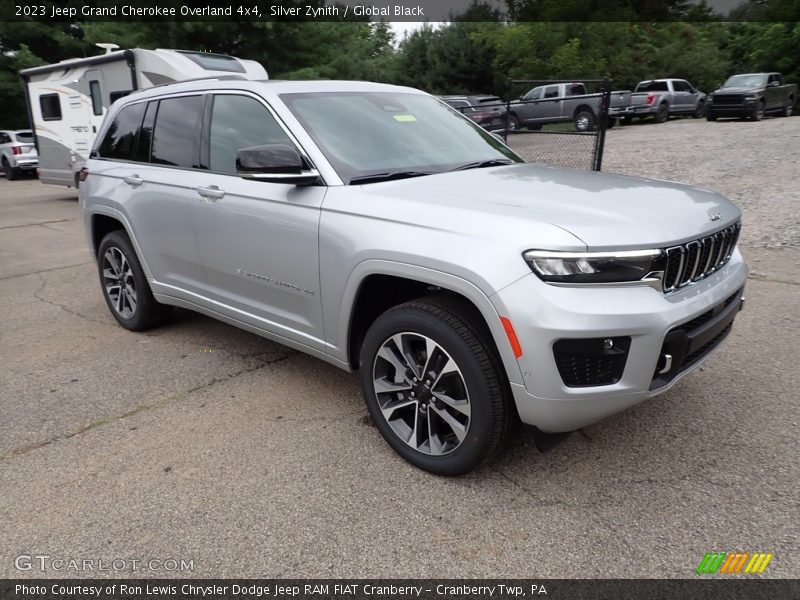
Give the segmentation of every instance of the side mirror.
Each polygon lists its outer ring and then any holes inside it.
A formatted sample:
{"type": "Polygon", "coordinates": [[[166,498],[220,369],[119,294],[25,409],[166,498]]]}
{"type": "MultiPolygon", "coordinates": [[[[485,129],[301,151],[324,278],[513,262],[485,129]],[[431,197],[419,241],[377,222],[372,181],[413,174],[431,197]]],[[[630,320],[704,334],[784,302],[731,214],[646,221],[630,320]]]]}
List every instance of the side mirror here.
{"type": "Polygon", "coordinates": [[[767,84],[767,87],[776,87],[780,86],[780,82],[776,81],[772,81],[767,84]]]}
{"type": "Polygon", "coordinates": [[[319,173],[313,169],[304,169],[304,162],[298,151],[294,147],[284,144],[270,144],[240,149],[237,153],[236,162],[237,173],[241,178],[253,179],[275,183],[282,183],[298,185],[309,185],[319,181],[319,173]]]}

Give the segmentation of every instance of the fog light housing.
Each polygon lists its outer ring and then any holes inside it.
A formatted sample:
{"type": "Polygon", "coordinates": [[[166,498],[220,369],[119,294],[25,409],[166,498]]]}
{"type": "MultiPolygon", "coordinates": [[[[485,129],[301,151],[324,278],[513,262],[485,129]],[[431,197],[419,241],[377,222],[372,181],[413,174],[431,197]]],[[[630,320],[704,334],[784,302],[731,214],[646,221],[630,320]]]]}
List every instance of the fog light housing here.
{"type": "Polygon", "coordinates": [[[612,385],[618,382],[622,377],[629,352],[631,341],[631,336],[610,337],[583,339],[560,339],[553,346],[554,356],[558,370],[564,384],[568,387],[584,387],[612,385]]]}

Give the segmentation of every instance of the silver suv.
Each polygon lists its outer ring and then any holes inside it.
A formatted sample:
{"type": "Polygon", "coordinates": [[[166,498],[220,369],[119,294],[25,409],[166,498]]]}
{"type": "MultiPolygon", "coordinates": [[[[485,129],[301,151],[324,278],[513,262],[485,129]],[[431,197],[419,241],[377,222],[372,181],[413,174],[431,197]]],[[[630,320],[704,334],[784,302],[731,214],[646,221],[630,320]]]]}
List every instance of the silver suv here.
{"type": "Polygon", "coordinates": [[[29,130],[0,130],[0,165],[7,179],[14,180],[24,173],[34,174],[38,166],[38,154],[36,150],[33,132],[29,130]]]}
{"type": "Polygon", "coordinates": [[[720,194],[673,183],[526,163],[491,134],[428,94],[409,88],[359,82],[264,82],[233,79],[191,82],[150,89],[121,99],[110,109],[82,177],[80,192],[87,237],[97,261],[101,288],[113,316],[124,327],[138,332],[162,321],[171,305],[198,311],[318,357],[345,370],[359,370],[367,408],[390,446],[414,465],[435,473],[451,475],[470,471],[497,451],[519,420],[549,434],[574,430],[664,392],[701,363],[728,334],[740,307],[748,270],[736,246],[741,211],[720,194]]]}

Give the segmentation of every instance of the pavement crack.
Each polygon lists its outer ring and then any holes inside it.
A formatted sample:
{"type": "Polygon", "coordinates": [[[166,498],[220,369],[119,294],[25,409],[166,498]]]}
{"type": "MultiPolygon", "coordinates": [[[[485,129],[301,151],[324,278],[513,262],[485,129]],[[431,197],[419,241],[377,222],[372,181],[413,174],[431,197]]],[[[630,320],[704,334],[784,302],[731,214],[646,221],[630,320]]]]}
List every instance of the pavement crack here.
{"type": "MultiPolygon", "coordinates": [[[[78,220],[76,219],[58,219],[56,220],[49,220],[40,222],[23,224],[0,227],[0,231],[14,229],[19,229],[29,227],[41,226],[46,227],[50,224],[69,222],[78,220]]],[[[58,232],[63,233],[62,231],[52,228],[48,227],[48,228],[58,232]]]]}
{"type": "Polygon", "coordinates": [[[88,261],[79,263],[35,271],[0,277],[0,281],[19,278],[62,270],[81,266],[91,264],[93,264],[93,261],[88,261]]]}
{"type": "Polygon", "coordinates": [[[78,312],[61,303],[49,299],[43,296],[44,291],[47,286],[47,280],[41,273],[37,273],[42,283],[37,291],[33,292],[33,297],[44,303],[58,308],[69,314],[87,321],[103,325],[108,325],[107,322],[89,317],[78,312]]]}
{"type": "Polygon", "coordinates": [[[294,357],[298,352],[290,352],[269,360],[263,360],[256,364],[246,366],[225,376],[215,377],[204,383],[148,404],[142,404],[134,408],[118,414],[97,419],[85,425],[67,433],[53,436],[47,439],[35,442],[9,450],[0,456],[0,461],[9,460],[17,456],[25,454],[63,440],[69,439],[106,425],[117,422],[137,414],[161,408],[173,402],[179,401],[193,393],[208,389],[220,383],[229,381],[244,374],[251,373],[294,357]]]}

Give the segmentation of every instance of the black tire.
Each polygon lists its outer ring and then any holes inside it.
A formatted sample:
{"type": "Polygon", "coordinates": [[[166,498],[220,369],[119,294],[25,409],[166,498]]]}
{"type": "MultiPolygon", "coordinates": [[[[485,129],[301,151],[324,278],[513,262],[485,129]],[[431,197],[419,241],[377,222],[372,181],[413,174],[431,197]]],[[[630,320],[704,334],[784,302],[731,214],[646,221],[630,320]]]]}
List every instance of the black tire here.
{"type": "Polygon", "coordinates": [[[790,96],[787,100],[783,108],[779,114],[779,116],[783,117],[787,117],[791,116],[793,111],[794,105],[794,98],[790,96]]]}
{"type": "Polygon", "coordinates": [[[706,111],[704,102],[700,102],[697,107],[695,111],[692,114],[692,118],[698,119],[703,117],[704,116],[706,111]]]}
{"type": "Polygon", "coordinates": [[[666,121],[669,117],[669,106],[665,103],[661,103],[658,107],[654,117],[655,123],[662,123],[666,121]]]}
{"type": "Polygon", "coordinates": [[[414,300],[390,309],[378,317],[367,332],[361,350],[361,382],[368,410],[379,431],[394,450],[414,466],[438,475],[453,476],[468,473],[496,454],[509,438],[517,417],[510,398],[510,392],[500,358],[479,313],[465,301],[450,296],[439,296],[414,300]],[[435,390],[441,396],[448,382],[458,384],[461,394],[448,394],[452,398],[464,398],[470,410],[468,418],[452,409],[448,414],[467,419],[461,440],[456,440],[455,430],[437,415],[449,407],[426,390],[435,390]],[[392,362],[378,355],[399,347],[393,340],[402,332],[403,362],[392,362]],[[396,386],[398,378],[403,389],[376,392],[376,381],[391,381],[396,386]],[[416,369],[425,368],[428,359],[437,363],[420,375],[416,383],[411,383],[414,372],[408,365],[412,359],[416,369]],[[443,428],[449,437],[430,436],[429,419],[432,428],[443,428]],[[442,361],[455,364],[457,372],[441,375],[444,369],[442,361]],[[395,403],[401,405],[385,417],[384,409],[395,403]],[[415,448],[401,436],[401,432],[415,439],[415,448]],[[432,341],[436,346],[429,358],[427,341],[432,341]],[[414,434],[411,423],[416,424],[424,440],[414,434]],[[417,392],[416,399],[412,398],[414,388],[417,392]],[[435,380],[429,387],[426,380],[435,380]]]}
{"type": "Polygon", "coordinates": [[[574,123],[576,131],[583,132],[589,132],[594,131],[596,120],[595,116],[592,110],[585,107],[581,107],[574,113],[574,123]]]}
{"type": "Polygon", "coordinates": [[[100,243],[97,257],[98,271],[102,292],[111,313],[121,326],[132,331],[141,331],[149,329],[160,323],[169,312],[171,307],[158,303],[153,296],[141,265],[127,234],[121,229],[107,234],[100,243]],[[115,298],[111,296],[115,280],[118,285],[121,280],[133,294],[136,303],[131,305],[129,294],[120,291],[115,298]],[[117,270],[108,257],[109,252],[116,259],[117,270]],[[129,269],[119,259],[120,252],[129,269]]]}
{"type": "Polygon", "coordinates": [[[713,111],[707,109],[706,114],[706,120],[709,121],[716,121],[718,117],[717,116],[713,111]]]}
{"type": "Polygon", "coordinates": [[[611,129],[616,125],[617,121],[617,119],[612,117],[607,119],[606,129],[611,129]]]}
{"type": "Polygon", "coordinates": [[[515,114],[510,114],[508,118],[508,127],[509,131],[519,131],[522,127],[521,123],[518,118],[515,114]]]}
{"type": "Polygon", "coordinates": [[[10,163],[4,158],[2,163],[4,174],[5,172],[6,179],[11,181],[19,179],[19,169],[11,167],[10,163]]]}
{"type": "Polygon", "coordinates": [[[765,110],[765,105],[763,101],[759,102],[753,107],[749,116],[752,121],[761,121],[763,118],[765,110]]]}
{"type": "Polygon", "coordinates": [[[620,124],[623,125],[628,125],[632,124],[633,120],[633,118],[629,116],[624,116],[619,119],[620,124]]]}

